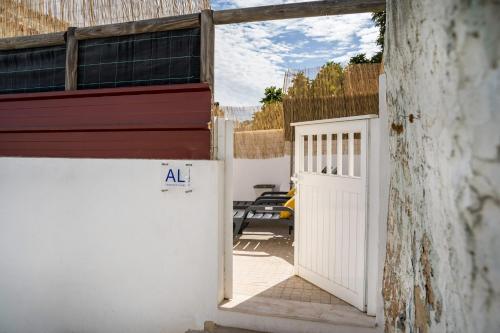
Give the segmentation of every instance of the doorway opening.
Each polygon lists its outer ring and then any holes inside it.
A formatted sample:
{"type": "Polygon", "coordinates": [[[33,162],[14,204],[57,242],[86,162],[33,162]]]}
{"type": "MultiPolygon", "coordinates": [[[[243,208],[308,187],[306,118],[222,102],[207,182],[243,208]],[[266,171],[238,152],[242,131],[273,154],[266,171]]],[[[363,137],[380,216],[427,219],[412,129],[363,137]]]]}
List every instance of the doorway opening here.
{"type": "Polygon", "coordinates": [[[232,235],[225,234],[231,239],[230,260],[231,271],[230,290],[220,308],[255,314],[348,324],[363,322],[366,327],[373,327],[375,321],[367,300],[373,285],[369,286],[367,250],[368,181],[369,117],[361,119],[356,115],[378,114],[378,79],[381,64],[338,63],[329,61],[311,71],[299,70],[291,73],[284,85],[281,110],[264,102],[250,117],[241,117],[244,107],[238,109],[216,105],[217,115],[234,121],[234,158],[231,162],[233,173],[232,235]],[[274,119],[279,119],[282,124],[268,126],[274,119]],[[297,123],[294,134],[292,123],[297,123]],[[316,123],[303,123],[309,119],[316,123]]]}

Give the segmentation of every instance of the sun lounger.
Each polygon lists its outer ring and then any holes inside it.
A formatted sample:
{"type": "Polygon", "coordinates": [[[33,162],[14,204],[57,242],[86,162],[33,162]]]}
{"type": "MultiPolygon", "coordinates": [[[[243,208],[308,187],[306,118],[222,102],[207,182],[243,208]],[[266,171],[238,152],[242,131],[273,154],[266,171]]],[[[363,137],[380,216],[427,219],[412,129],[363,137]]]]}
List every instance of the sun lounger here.
{"type": "Polygon", "coordinates": [[[289,199],[285,197],[260,197],[254,201],[233,201],[233,231],[234,235],[241,233],[243,221],[245,218],[245,211],[248,207],[253,206],[282,206],[289,199]]]}
{"type": "Polygon", "coordinates": [[[240,233],[253,221],[266,221],[287,220],[290,234],[293,229],[294,223],[294,213],[293,209],[279,205],[269,206],[271,205],[251,205],[245,209],[244,213],[241,227],[238,233],[240,233]],[[289,212],[289,217],[285,218],[281,218],[281,212],[289,212]]]}
{"type": "Polygon", "coordinates": [[[277,191],[269,191],[261,194],[260,197],[269,196],[289,196],[289,192],[277,191]]]}
{"type": "Polygon", "coordinates": [[[241,228],[244,218],[245,210],[255,202],[249,201],[233,201],[233,233],[234,235],[238,234],[241,228]]]}
{"type": "Polygon", "coordinates": [[[276,192],[264,192],[254,201],[233,201],[233,235],[240,234],[250,221],[258,219],[267,220],[280,220],[280,211],[294,211],[289,209],[285,210],[276,210],[272,212],[273,208],[267,208],[272,211],[261,212],[261,210],[245,212],[250,207],[258,207],[262,206],[271,207],[281,207],[294,196],[288,192],[276,192]],[[245,219],[249,219],[248,223],[244,224],[245,219]]]}

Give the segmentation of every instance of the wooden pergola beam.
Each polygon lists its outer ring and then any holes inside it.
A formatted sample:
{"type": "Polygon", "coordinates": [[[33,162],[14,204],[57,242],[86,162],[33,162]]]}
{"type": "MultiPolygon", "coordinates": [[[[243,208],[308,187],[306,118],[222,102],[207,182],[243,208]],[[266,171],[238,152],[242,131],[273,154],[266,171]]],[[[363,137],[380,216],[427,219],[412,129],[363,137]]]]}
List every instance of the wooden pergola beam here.
{"type": "Polygon", "coordinates": [[[65,90],[77,90],[77,79],[78,57],[78,41],[75,37],[75,32],[76,28],[71,27],[67,29],[66,38],[66,51],[65,74],[65,90]]]}
{"type": "Polygon", "coordinates": [[[0,40],[0,51],[9,50],[20,49],[61,45],[65,44],[65,32],[55,32],[57,33],[39,34],[41,35],[25,36],[18,37],[2,38],[0,40]]]}
{"type": "Polygon", "coordinates": [[[128,35],[152,32],[174,30],[199,27],[199,20],[200,14],[196,13],[197,14],[191,14],[169,17],[160,18],[136,21],[104,25],[79,28],[76,29],[75,34],[76,39],[80,40],[128,35]]]}
{"type": "Polygon", "coordinates": [[[386,0],[327,0],[323,1],[313,1],[297,3],[244,8],[214,11],[214,24],[218,25],[262,21],[320,16],[350,14],[369,12],[377,12],[385,10],[386,0]]]}
{"type": "Polygon", "coordinates": [[[212,92],[213,92],[214,76],[214,41],[215,35],[214,30],[213,15],[213,11],[209,10],[202,10],[200,18],[200,25],[201,29],[200,34],[200,81],[203,82],[208,83],[212,92]]]}

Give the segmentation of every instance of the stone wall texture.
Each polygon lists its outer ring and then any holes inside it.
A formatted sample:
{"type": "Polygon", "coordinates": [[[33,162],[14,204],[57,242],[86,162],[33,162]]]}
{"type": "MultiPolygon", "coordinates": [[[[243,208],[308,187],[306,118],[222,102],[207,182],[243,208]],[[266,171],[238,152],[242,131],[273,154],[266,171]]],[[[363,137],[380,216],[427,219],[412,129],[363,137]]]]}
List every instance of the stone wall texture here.
{"type": "Polygon", "coordinates": [[[389,115],[391,167],[387,246],[383,290],[385,318],[385,331],[390,332],[500,332],[500,68],[500,2],[496,0],[387,0],[387,28],[384,60],[387,77],[387,98],[389,115]]]}

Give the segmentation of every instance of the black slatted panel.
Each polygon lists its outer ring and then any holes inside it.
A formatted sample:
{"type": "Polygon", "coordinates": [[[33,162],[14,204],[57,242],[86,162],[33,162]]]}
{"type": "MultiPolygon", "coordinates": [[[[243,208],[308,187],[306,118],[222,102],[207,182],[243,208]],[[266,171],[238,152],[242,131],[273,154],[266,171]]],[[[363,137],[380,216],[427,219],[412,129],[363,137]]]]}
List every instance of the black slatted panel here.
{"type": "Polygon", "coordinates": [[[86,89],[150,85],[193,83],[200,82],[200,28],[150,33],[79,41],[78,64],[78,89],[86,89]]]}
{"type": "Polygon", "coordinates": [[[64,45],[61,46],[55,46],[4,51],[0,51],[0,94],[38,92],[64,90],[65,86],[65,63],[66,49],[64,45]]]}

